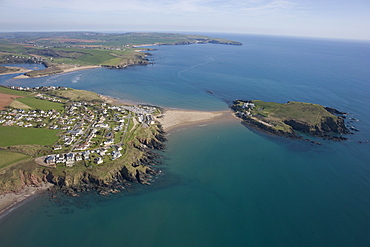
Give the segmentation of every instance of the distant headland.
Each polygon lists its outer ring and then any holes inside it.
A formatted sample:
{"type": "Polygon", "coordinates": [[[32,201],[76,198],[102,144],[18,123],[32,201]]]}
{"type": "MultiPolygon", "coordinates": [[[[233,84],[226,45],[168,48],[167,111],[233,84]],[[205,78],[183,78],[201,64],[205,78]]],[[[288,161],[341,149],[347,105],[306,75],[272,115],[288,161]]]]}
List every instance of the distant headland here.
{"type": "Polygon", "coordinates": [[[8,64],[35,63],[42,64],[47,68],[40,70],[31,70],[27,71],[19,70],[9,67],[0,67],[0,74],[11,73],[25,73],[17,78],[29,78],[46,76],[79,70],[96,68],[100,67],[120,69],[135,65],[146,65],[151,63],[148,58],[150,49],[142,46],[166,45],[211,44],[242,45],[240,42],[231,40],[198,35],[189,35],[173,33],[111,33],[79,32],[19,32],[15,33],[0,33],[0,64],[8,64]]]}

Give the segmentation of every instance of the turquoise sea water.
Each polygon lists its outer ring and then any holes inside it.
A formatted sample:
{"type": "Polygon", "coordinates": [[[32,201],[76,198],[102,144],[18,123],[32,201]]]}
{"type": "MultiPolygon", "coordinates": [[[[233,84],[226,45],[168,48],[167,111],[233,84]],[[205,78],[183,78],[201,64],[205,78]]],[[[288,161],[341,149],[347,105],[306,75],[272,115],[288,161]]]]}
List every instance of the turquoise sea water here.
{"type": "Polygon", "coordinates": [[[352,124],[361,131],[350,136],[348,141],[340,143],[323,141],[321,146],[304,142],[272,137],[251,131],[235,121],[184,129],[170,134],[164,163],[161,167],[164,172],[151,187],[136,185],[129,192],[103,198],[92,193],[84,195],[78,199],[60,196],[59,200],[52,200],[46,195],[32,201],[15,210],[0,221],[0,246],[38,246],[46,244],[56,246],[370,246],[370,154],[369,150],[370,130],[369,126],[370,118],[370,43],[260,36],[220,34],[220,37],[233,39],[243,42],[244,46],[204,45],[176,46],[160,46],[153,54],[154,65],[118,70],[96,69],[36,79],[14,80],[7,76],[0,76],[0,84],[28,86],[58,85],[90,90],[115,97],[167,107],[203,110],[226,110],[228,105],[224,102],[239,98],[283,102],[292,100],[316,103],[336,108],[359,120],[352,124]]]}

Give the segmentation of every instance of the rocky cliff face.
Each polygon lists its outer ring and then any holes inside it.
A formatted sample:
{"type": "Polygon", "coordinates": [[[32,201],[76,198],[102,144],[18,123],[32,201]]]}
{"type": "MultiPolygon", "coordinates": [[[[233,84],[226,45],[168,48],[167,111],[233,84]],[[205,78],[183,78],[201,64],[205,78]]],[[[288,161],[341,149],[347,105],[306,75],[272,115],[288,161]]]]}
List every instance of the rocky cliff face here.
{"type": "Polygon", "coordinates": [[[249,126],[260,131],[270,134],[287,137],[293,139],[298,139],[302,138],[300,137],[293,132],[295,131],[290,132],[282,131],[283,130],[278,130],[263,124],[260,122],[256,121],[251,118],[245,117],[241,118],[243,119],[242,124],[248,127],[249,126]]]}
{"type": "Polygon", "coordinates": [[[81,192],[95,190],[102,194],[105,194],[123,189],[129,182],[133,183],[150,184],[150,179],[158,173],[154,166],[160,162],[160,156],[152,151],[155,150],[163,150],[165,145],[155,137],[150,139],[142,139],[138,141],[142,144],[134,147],[140,150],[141,153],[133,163],[127,164],[124,160],[115,162],[114,165],[109,165],[109,170],[89,172],[66,172],[62,175],[55,175],[52,169],[45,169],[43,172],[45,173],[44,180],[57,186],[63,192],[73,196],[77,196],[81,192]]]}
{"type": "Polygon", "coordinates": [[[7,168],[3,169],[0,175],[1,176],[0,185],[0,194],[3,194],[11,192],[17,192],[21,190],[27,186],[31,186],[38,187],[44,184],[47,180],[44,173],[43,174],[41,169],[31,162],[26,162],[20,165],[15,165],[15,167],[7,168]],[[26,166],[25,170],[21,168],[22,165],[26,166]]]}
{"type": "Polygon", "coordinates": [[[339,140],[344,140],[348,139],[340,135],[350,134],[351,133],[346,127],[343,118],[339,117],[338,118],[328,117],[323,117],[318,125],[311,125],[294,120],[293,119],[289,120],[285,120],[284,123],[292,127],[296,131],[309,134],[313,136],[320,137],[325,139],[336,140],[341,141],[339,140]]]}
{"type": "Polygon", "coordinates": [[[134,152],[132,161],[124,158],[118,159],[110,163],[90,169],[63,169],[63,167],[55,168],[47,168],[39,166],[34,161],[27,161],[27,163],[17,165],[3,171],[0,175],[7,178],[0,180],[0,194],[11,192],[16,192],[27,186],[39,186],[46,182],[54,184],[56,189],[73,196],[77,196],[81,192],[95,190],[102,194],[113,193],[123,189],[131,183],[149,184],[151,178],[158,173],[154,165],[161,163],[161,156],[157,154],[154,150],[163,150],[165,147],[164,143],[166,140],[163,131],[159,130],[150,138],[137,139],[136,145],[133,143],[128,152],[134,152]]]}

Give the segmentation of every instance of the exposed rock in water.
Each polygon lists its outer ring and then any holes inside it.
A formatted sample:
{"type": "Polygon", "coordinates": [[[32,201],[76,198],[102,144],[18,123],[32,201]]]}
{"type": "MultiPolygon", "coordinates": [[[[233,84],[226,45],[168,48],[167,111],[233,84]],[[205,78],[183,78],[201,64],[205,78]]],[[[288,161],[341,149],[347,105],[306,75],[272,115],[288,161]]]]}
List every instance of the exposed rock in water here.
{"type": "Polygon", "coordinates": [[[337,109],[329,107],[324,107],[326,110],[332,114],[337,115],[346,116],[347,114],[343,112],[337,110],[337,109]]]}

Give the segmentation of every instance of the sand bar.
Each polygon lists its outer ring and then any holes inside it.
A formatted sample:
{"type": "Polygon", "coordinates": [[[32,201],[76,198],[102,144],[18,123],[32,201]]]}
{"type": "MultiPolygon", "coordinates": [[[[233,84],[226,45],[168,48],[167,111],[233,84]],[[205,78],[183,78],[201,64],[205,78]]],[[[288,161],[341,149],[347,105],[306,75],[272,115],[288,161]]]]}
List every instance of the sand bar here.
{"type": "Polygon", "coordinates": [[[216,112],[208,111],[172,110],[167,110],[163,115],[156,118],[162,125],[163,129],[167,132],[172,131],[188,126],[207,124],[211,123],[227,121],[236,120],[236,119],[230,110],[224,111],[214,111],[216,112]]]}
{"type": "MultiPolygon", "coordinates": [[[[68,66],[67,68],[63,69],[63,72],[57,74],[62,74],[66,73],[71,72],[82,70],[98,68],[102,67],[100,66],[78,66],[70,67],[68,66]]],[[[20,75],[13,78],[14,79],[25,79],[30,78],[30,77],[23,74],[24,75],[20,75]]],[[[37,76],[39,77],[43,77],[48,76],[50,75],[47,75],[43,76],[37,76]]]]}

